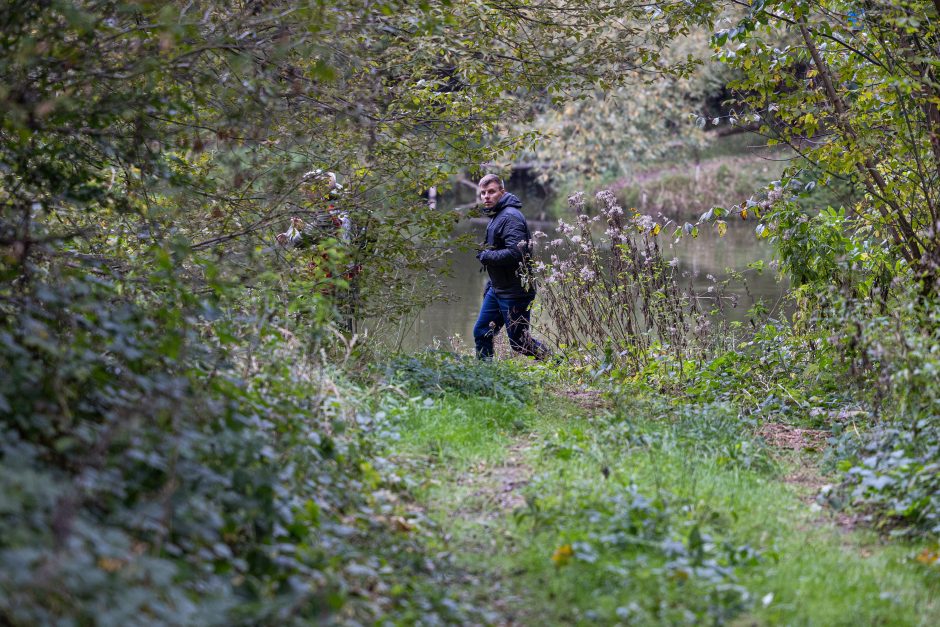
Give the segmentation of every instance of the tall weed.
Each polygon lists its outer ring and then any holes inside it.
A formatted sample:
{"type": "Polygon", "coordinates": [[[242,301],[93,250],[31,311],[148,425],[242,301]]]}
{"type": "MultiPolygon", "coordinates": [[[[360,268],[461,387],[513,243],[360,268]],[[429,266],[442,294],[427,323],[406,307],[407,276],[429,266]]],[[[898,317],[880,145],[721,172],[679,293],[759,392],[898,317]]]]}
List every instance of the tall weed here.
{"type": "Polygon", "coordinates": [[[714,336],[713,322],[707,312],[727,307],[732,299],[717,285],[706,295],[698,295],[683,286],[677,260],[666,261],[659,243],[660,234],[667,225],[658,223],[648,216],[625,212],[610,191],[598,192],[599,215],[589,216],[582,193],[569,198],[570,209],[577,216],[574,225],[559,220],[560,238],[548,242],[551,263],[535,263],[535,274],[541,286],[542,306],[550,321],[554,340],[559,346],[577,351],[600,351],[607,362],[625,365],[635,371],[642,369],[657,351],[666,353],[679,362],[700,357],[714,336]]]}

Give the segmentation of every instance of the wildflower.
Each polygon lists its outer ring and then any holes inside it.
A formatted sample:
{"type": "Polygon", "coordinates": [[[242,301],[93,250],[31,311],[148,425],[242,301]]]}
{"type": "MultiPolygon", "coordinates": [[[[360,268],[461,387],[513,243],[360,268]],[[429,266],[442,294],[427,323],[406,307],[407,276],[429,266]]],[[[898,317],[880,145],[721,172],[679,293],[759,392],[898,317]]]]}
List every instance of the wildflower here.
{"type": "Polygon", "coordinates": [[[670,267],[674,268],[678,266],[680,262],[678,258],[679,257],[673,257],[668,263],[670,267]]]}
{"type": "Polygon", "coordinates": [[[555,549],[551,557],[552,562],[554,563],[556,567],[561,567],[567,564],[574,555],[574,552],[570,544],[565,544],[555,549]]]}
{"type": "Polygon", "coordinates": [[[580,274],[581,279],[587,282],[593,281],[596,277],[596,273],[591,269],[586,266],[581,269],[580,274]]]}
{"type": "Polygon", "coordinates": [[[546,238],[547,236],[544,232],[536,230],[532,233],[532,237],[535,239],[539,239],[546,238]]]}
{"type": "Polygon", "coordinates": [[[563,244],[563,240],[559,238],[560,239],[555,239],[550,242],[550,246],[560,246],[563,244]]]}
{"type": "Polygon", "coordinates": [[[624,232],[618,228],[613,227],[606,229],[605,233],[609,238],[612,243],[615,244],[622,242],[626,242],[628,238],[624,232]]]}
{"type": "Polygon", "coordinates": [[[651,217],[647,215],[637,214],[634,218],[634,224],[640,229],[644,231],[650,231],[653,227],[655,223],[651,217]]]}
{"type": "Polygon", "coordinates": [[[575,235],[571,237],[571,242],[574,244],[579,244],[582,240],[581,236],[577,235],[575,235]]]}
{"type": "Polygon", "coordinates": [[[595,198],[600,201],[605,203],[608,207],[616,205],[616,199],[613,193],[609,190],[601,190],[595,194],[595,198]]]}

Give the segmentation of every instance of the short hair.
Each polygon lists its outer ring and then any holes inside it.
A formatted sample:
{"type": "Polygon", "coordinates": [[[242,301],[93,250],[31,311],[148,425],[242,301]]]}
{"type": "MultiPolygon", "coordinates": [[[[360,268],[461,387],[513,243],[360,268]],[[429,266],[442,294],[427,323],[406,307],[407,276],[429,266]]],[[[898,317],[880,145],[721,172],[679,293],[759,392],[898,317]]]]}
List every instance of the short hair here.
{"type": "Polygon", "coordinates": [[[494,182],[498,184],[501,189],[505,188],[503,182],[500,177],[493,173],[485,175],[479,182],[477,187],[482,188],[494,182]]]}

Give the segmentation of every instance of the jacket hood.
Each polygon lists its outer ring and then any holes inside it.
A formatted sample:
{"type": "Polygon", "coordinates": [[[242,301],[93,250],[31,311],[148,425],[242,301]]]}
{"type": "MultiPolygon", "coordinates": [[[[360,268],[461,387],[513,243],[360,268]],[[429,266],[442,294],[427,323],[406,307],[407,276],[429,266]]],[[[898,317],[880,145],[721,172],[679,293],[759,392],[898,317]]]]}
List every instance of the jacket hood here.
{"type": "Polygon", "coordinates": [[[522,204],[518,197],[511,193],[505,192],[496,205],[489,209],[484,206],[483,209],[484,214],[490,217],[494,217],[507,207],[521,209],[522,204]]]}

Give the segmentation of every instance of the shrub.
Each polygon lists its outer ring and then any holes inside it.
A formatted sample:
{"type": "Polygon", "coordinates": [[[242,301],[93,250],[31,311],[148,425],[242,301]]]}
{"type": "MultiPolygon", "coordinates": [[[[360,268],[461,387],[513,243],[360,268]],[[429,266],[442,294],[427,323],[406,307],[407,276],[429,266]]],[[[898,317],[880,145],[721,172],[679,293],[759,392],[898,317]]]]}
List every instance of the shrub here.
{"type": "Polygon", "coordinates": [[[390,360],[385,367],[385,376],[389,382],[403,385],[416,392],[431,396],[438,396],[448,391],[467,396],[480,396],[518,403],[524,403],[531,397],[534,381],[526,378],[519,369],[506,362],[478,360],[472,357],[440,351],[429,351],[415,355],[403,355],[390,360]]]}
{"type": "Polygon", "coordinates": [[[883,304],[851,299],[836,301],[825,318],[833,337],[840,340],[833,343],[849,366],[851,375],[868,383],[866,397],[872,413],[880,420],[858,437],[844,436],[831,456],[837,467],[846,472],[843,481],[833,496],[834,500],[852,503],[872,514],[879,526],[898,534],[940,534],[940,426],[937,409],[940,404],[940,382],[937,377],[940,367],[940,308],[932,297],[925,297],[916,284],[897,281],[893,296],[883,304]]]}
{"type": "Polygon", "coordinates": [[[26,286],[4,292],[0,310],[0,492],[0,623],[16,625],[52,624],[161,625],[308,624],[312,621],[371,623],[384,616],[404,616],[418,605],[425,616],[456,622],[473,620],[458,603],[444,602],[424,571],[424,535],[434,529],[403,531],[392,520],[402,506],[391,492],[398,484],[393,466],[377,458],[369,432],[354,419],[356,409],[337,391],[327,372],[306,362],[302,351],[288,348],[275,326],[244,324],[257,336],[238,338],[264,366],[253,366],[223,344],[237,328],[215,328],[201,315],[208,303],[176,290],[156,271],[147,283],[160,297],[114,284],[102,276],[60,276],[47,283],[38,275],[26,286]]]}
{"type": "Polygon", "coordinates": [[[920,420],[913,424],[880,425],[867,435],[851,456],[841,461],[839,465],[846,473],[837,493],[838,498],[874,513],[879,525],[897,535],[927,534],[940,537],[940,422],[934,417],[920,420]]]}
{"type": "MultiPolygon", "coordinates": [[[[753,596],[737,582],[740,573],[762,563],[764,557],[750,545],[738,544],[723,538],[725,519],[702,504],[694,505],[663,491],[652,495],[644,494],[634,485],[595,484],[586,482],[573,485],[561,499],[533,497],[527,517],[534,527],[533,532],[545,538],[558,537],[552,559],[560,570],[554,590],[563,594],[571,580],[571,594],[590,586],[592,608],[583,618],[605,623],[622,622],[641,624],[723,624],[749,607],[753,596]],[[633,599],[628,605],[619,602],[625,598],[633,599]]],[[[541,493],[536,484],[534,494],[541,493]]],[[[555,601],[565,603],[564,596],[555,601]]]]}

